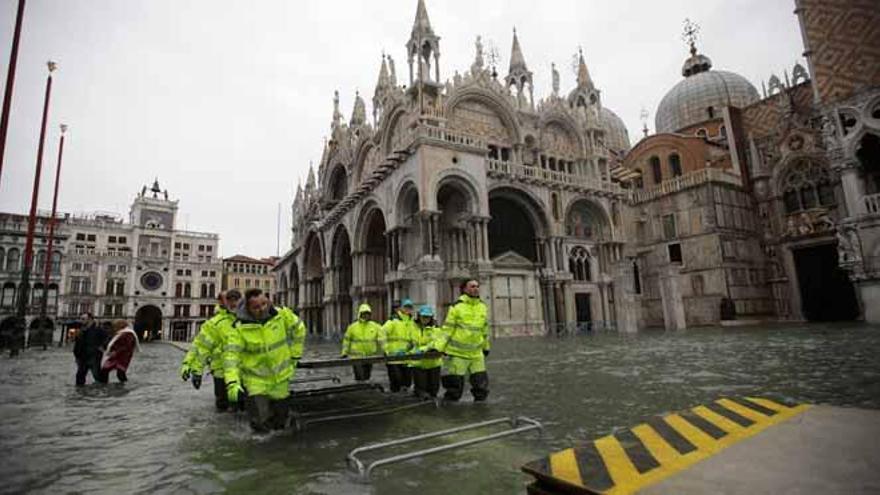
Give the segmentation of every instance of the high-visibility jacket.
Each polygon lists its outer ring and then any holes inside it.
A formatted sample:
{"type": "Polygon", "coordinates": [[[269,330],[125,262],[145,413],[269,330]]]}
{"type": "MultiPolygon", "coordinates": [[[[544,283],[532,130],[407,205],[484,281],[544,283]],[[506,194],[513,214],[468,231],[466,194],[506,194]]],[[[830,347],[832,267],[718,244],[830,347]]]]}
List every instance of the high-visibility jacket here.
{"type": "MultiPolygon", "coordinates": [[[[412,335],[415,330],[416,324],[412,318],[399,310],[397,319],[389,319],[382,327],[379,339],[386,355],[392,355],[409,352],[413,348],[412,335]]],[[[403,364],[401,363],[390,363],[393,364],[403,364]]]]}
{"type": "Polygon", "coordinates": [[[481,356],[483,351],[490,349],[488,316],[488,307],[478,298],[474,298],[463,293],[456,303],[449,308],[444,325],[446,340],[441,350],[449,355],[465,358],[474,358],[481,356]]]}
{"type": "MultiPolygon", "coordinates": [[[[443,328],[433,325],[422,326],[418,323],[412,335],[415,350],[422,352],[426,352],[432,350],[436,350],[441,347],[446,338],[443,328]]],[[[416,360],[412,361],[411,366],[424,369],[433,369],[442,365],[442,358],[416,360]]]]}
{"type": "Polygon", "coordinates": [[[235,314],[218,305],[213,316],[202,324],[199,332],[195,338],[191,349],[186,354],[183,363],[189,366],[193,373],[202,374],[207,365],[210,369],[212,375],[217,378],[224,378],[223,356],[224,348],[228,334],[231,330],[232,323],[235,319],[235,314]]]}
{"type": "Polygon", "coordinates": [[[289,382],[294,376],[297,363],[302,356],[306,330],[305,324],[290,308],[270,308],[268,319],[261,321],[253,320],[244,306],[238,310],[236,321],[232,325],[232,330],[229,334],[224,354],[225,378],[226,383],[239,382],[250,395],[267,395],[274,399],[283,399],[289,395],[289,382]]]}
{"type": "MultiPolygon", "coordinates": [[[[361,357],[381,354],[381,350],[379,339],[381,327],[378,323],[370,320],[363,320],[358,320],[350,324],[345,333],[343,340],[341,355],[353,357],[361,357]]],[[[371,313],[371,309],[369,305],[365,304],[361,304],[358,309],[358,314],[371,313]]]]}

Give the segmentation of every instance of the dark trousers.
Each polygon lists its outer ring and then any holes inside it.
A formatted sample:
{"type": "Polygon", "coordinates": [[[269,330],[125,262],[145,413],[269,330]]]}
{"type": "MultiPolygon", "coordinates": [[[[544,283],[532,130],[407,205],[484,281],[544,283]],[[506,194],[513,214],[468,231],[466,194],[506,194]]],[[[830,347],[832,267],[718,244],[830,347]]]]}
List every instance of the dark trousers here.
{"type": "Polygon", "coordinates": [[[412,377],[414,385],[414,391],[415,395],[421,398],[435,398],[439,390],[441,379],[441,368],[439,367],[429,369],[417,368],[412,368],[412,377]]]}
{"type": "Polygon", "coordinates": [[[356,364],[352,366],[355,380],[358,381],[365,381],[369,380],[371,376],[372,364],[365,363],[363,364],[356,364]]]}
{"type": "MultiPolygon", "coordinates": [[[[116,369],[116,376],[119,382],[119,383],[123,383],[127,382],[127,376],[125,370],[116,369]]],[[[109,383],[109,378],[110,370],[103,370],[103,368],[100,372],[100,383],[109,383]]]]}
{"type": "MultiPolygon", "coordinates": [[[[452,401],[458,401],[463,394],[465,377],[461,375],[447,375],[442,377],[443,386],[445,390],[444,399],[452,401]]],[[[470,374],[469,379],[471,387],[471,392],[476,402],[483,401],[488,397],[489,391],[488,387],[489,383],[488,375],[485,371],[470,374]]]]}
{"type": "Polygon", "coordinates": [[[273,430],[283,430],[286,426],[290,407],[288,399],[274,400],[262,395],[247,396],[246,403],[252,429],[257,432],[264,433],[273,430]]]}
{"type": "Polygon", "coordinates": [[[226,411],[229,407],[229,400],[228,400],[226,384],[223,378],[213,377],[215,404],[217,411],[221,412],[226,411]]]}
{"type": "Polygon", "coordinates": [[[411,385],[412,381],[411,369],[406,364],[387,364],[387,370],[389,379],[390,391],[393,392],[398,392],[399,390],[407,388],[411,385]]]}
{"type": "Polygon", "coordinates": [[[94,382],[103,383],[103,377],[101,371],[101,356],[79,359],[76,360],[77,364],[76,379],[76,386],[84,386],[85,384],[87,373],[91,372],[94,382]]]}

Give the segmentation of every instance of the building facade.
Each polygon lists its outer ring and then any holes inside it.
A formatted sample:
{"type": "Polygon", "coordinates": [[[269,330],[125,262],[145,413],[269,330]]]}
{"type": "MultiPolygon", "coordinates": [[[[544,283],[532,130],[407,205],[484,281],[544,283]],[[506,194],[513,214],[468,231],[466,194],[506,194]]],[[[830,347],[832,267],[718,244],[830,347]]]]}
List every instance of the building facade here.
{"type": "Polygon", "coordinates": [[[265,293],[274,298],[276,294],[276,280],[272,270],[274,263],[274,258],[257,259],[241,255],[237,255],[223,259],[223,290],[230,289],[236,289],[243,293],[248,289],[259,288],[265,293]]]}
{"type": "MultiPolygon", "coordinates": [[[[201,323],[212,315],[222,275],[222,264],[218,255],[219,235],[178,230],[175,226],[178,202],[170,200],[156,181],[149,190],[145,186],[133,201],[128,222],[112,214],[66,215],[59,219],[55,231],[55,259],[59,268],[49,284],[50,316],[62,324],[75,320],[83,313],[90,312],[99,320],[121,318],[132,320],[136,331],[145,337],[185,340],[193,339],[201,323]]],[[[20,274],[27,217],[3,214],[0,218],[0,228],[4,231],[5,268],[3,272],[2,315],[15,312],[6,302],[7,297],[13,297],[16,271],[20,274]]],[[[46,221],[42,217],[38,224],[34,267],[39,267],[45,258],[46,221]]],[[[34,288],[42,287],[42,270],[34,270],[34,288]]],[[[42,294],[37,289],[32,297],[42,294]]]]}
{"type": "Polygon", "coordinates": [[[566,331],[576,328],[612,327],[625,331],[654,326],[676,329],[732,321],[861,319],[880,321],[880,161],[878,147],[880,104],[880,7],[876,2],[797,0],[795,9],[805,37],[807,67],[798,64],[783,78],[772,76],[760,94],[755,86],[735,72],[717,69],[692,38],[680,81],[666,93],[655,114],[656,132],[631,147],[623,122],[604,106],[581,54],[576,86],[564,95],[554,68],[551,94],[538,101],[518,37],[514,32],[507,76],[486,65],[478,36],[472,67],[445,80],[441,76],[440,38],[431,27],[424,1],[420,0],[407,48],[406,80],[399,84],[393,58],[382,56],[369,119],[364,100],[356,93],[351,118],[344,123],[336,93],[329,138],[316,174],[313,169],[293,200],[292,246],[274,269],[282,301],[299,309],[313,334],[338,335],[352,318],[356,303],[370,302],[377,318],[385,318],[403,297],[438,307],[441,319],[463,279],[480,279],[496,336],[566,331]]]}
{"type": "Polygon", "coordinates": [[[276,267],[279,291],[287,303],[298,308],[312,333],[336,335],[351,321],[354,303],[369,302],[377,319],[385,318],[402,298],[437,307],[441,317],[458,295],[459,283],[474,276],[482,282],[482,295],[489,304],[495,335],[542,334],[548,327],[558,332],[577,325],[612,325],[621,320],[617,291],[626,284],[622,216],[628,193],[614,177],[615,158],[630,148],[627,132],[621,120],[604,105],[581,54],[576,86],[564,94],[554,68],[552,94],[538,100],[518,37],[514,32],[508,75],[501,77],[485,61],[481,40],[477,37],[471,69],[443,83],[439,38],[433,30],[423,1],[419,1],[410,39],[404,81],[399,82],[393,58],[382,57],[370,120],[364,100],[356,94],[351,119],[344,123],[336,94],[330,134],[317,174],[311,170],[305,187],[298,190],[293,205],[293,246],[276,267]]]}

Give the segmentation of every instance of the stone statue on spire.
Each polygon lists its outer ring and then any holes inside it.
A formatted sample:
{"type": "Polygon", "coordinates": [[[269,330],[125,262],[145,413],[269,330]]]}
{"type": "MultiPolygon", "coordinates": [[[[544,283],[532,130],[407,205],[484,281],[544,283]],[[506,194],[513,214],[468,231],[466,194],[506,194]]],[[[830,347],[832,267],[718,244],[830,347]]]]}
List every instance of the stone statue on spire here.
{"type": "Polygon", "coordinates": [[[554,97],[559,95],[560,87],[560,76],[558,71],[556,68],[555,63],[551,63],[552,87],[554,97]]]}
{"type": "Polygon", "coordinates": [[[471,68],[472,74],[476,74],[483,70],[484,65],[483,46],[482,39],[480,35],[478,35],[475,42],[475,59],[473,64],[471,68]]]}

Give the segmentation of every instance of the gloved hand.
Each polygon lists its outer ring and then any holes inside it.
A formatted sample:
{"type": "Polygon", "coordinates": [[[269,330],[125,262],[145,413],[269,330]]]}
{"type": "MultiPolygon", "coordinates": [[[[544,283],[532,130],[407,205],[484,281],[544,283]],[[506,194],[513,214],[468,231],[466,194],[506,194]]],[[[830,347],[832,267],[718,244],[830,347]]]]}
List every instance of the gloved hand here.
{"type": "Polygon", "coordinates": [[[488,357],[490,353],[490,350],[483,350],[482,352],[484,356],[484,357],[488,357]]]}
{"type": "Polygon", "coordinates": [[[183,364],[180,370],[180,374],[183,381],[188,381],[190,378],[192,370],[191,369],[188,364],[183,364]]]}
{"type": "Polygon", "coordinates": [[[347,359],[349,356],[346,354],[342,354],[341,357],[343,359],[347,359]]]}
{"type": "Polygon", "coordinates": [[[191,377],[191,381],[194,388],[197,390],[199,389],[202,383],[202,375],[198,374],[193,374],[191,377]]]}
{"type": "Polygon", "coordinates": [[[243,388],[241,386],[238,382],[231,382],[227,384],[227,394],[229,402],[238,402],[239,398],[239,395],[243,392],[243,388]]]}

